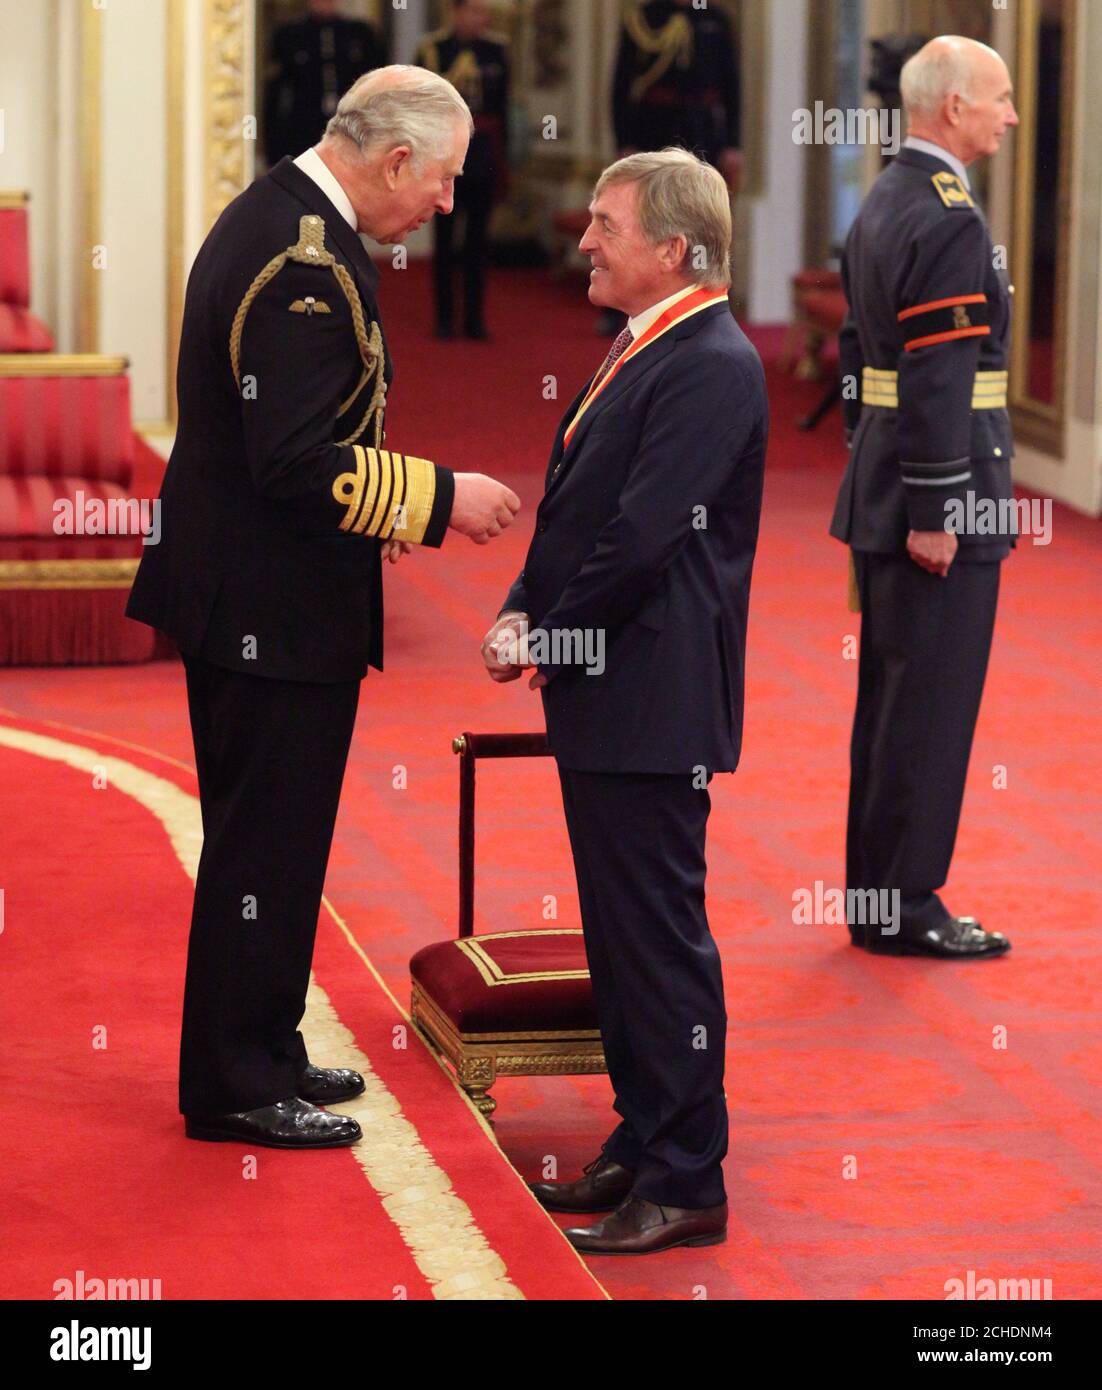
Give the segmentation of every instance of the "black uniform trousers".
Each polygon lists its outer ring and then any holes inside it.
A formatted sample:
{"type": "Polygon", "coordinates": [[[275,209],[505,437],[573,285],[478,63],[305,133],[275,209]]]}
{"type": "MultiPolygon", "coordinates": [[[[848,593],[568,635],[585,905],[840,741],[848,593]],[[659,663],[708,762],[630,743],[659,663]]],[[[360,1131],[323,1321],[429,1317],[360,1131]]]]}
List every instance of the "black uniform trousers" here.
{"type": "Polygon", "coordinates": [[[847,886],[852,889],[897,889],[901,896],[901,930],[924,930],[949,916],[935,892],[946,882],[958,827],[970,751],[987,668],[998,596],[1001,564],[954,561],[945,578],[928,573],[907,555],[853,552],[862,612],[858,694],[851,746],[851,777],[847,835],[847,886]]]}
{"type": "Polygon", "coordinates": [[[326,684],[270,679],[232,671],[185,655],[189,707],[199,784],[204,838],[196,885],[187,964],[180,1065],[180,1110],[185,1114],[214,1115],[258,1108],[294,1096],[308,1057],[298,1026],[304,1012],[318,915],[342,781],[358,703],[360,681],[326,684]]]}
{"type": "Polygon", "coordinates": [[[690,775],[607,774],[560,769],[559,773],[578,886],[585,943],[603,1046],[621,1122],[604,1146],[605,1155],[636,1173],[633,1193],[661,1205],[698,1209],[721,1204],[725,1199],[721,1165],[728,1143],[727,1111],[723,1088],[726,1018],[720,959],[705,913],[705,834],[711,799],[706,788],[694,788],[690,775]]]}
{"type": "MultiPolygon", "coordinates": [[[[488,229],[494,203],[494,184],[492,180],[461,177],[455,183],[455,214],[461,215],[464,222],[463,245],[458,260],[462,267],[464,332],[482,331],[484,325],[484,294],[486,267],[488,256],[488,229]]],[[[454,285],[457,256],[455,245],[455,229],[456,215],[434,218],[434,279],[437,328],[452,329],[454,320],[454,285]]]]}

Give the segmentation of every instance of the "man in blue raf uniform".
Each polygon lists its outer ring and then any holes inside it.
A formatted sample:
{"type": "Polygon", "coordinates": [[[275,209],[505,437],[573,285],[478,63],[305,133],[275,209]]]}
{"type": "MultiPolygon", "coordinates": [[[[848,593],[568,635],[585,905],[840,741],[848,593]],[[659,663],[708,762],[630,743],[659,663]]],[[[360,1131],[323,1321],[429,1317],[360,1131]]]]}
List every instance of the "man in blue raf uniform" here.
{"type": "Polygon", "coordinates": [[[862,620],[858,696],[852,739],[846,862],[853,942],[874,951],[955,959],[991,956],[1008,950],[1008,939],[946,909],[938,894],[948,875],[993,630],[1001,565],[1013,536],[956,534],[957,514],[1011,498],[1012,438],[1006,404],[1011,299],[988,229],[969,188],[967,165],[997,151],[1006,128],[1017,124],[1007,69],[995,51],[971,40],[945,36],[929,43],[904,65],[901,84],[911,132],[897,158],[874,184],[848,237],[842,268],[850,311],[840,340],[842,377],[860,393],[846,404],[851,451],[830,531],[852,549],[862,620]],[[899,918],[888,924],[859,920],[872,892],[898,892],[899,918]]]}
{"type": "MultiPolygon", "coordinates": [[[[455,188],[456,209],[464,221],[462,254],[464,334],[471,339],[485,339],[484,294],[489,224],[495,199],[503,192],[507,180],[508,58],[504,37],[487,31],[491,16],[488,0],[453,0],[451,27],[426,36],[418,50],[418,63],[442,75],[460,91],[472,112],[474,129],[464,171],[455,188]]],[[[455,219],[438,219],[434,224],[434,278],[437,336],[449,339],[454,333],[453,286],[457,261],[454,249],[455,219]]]]}
{"type": "Polygon", "coordinates": [[[509,489],[480,474],[458,474],[384,443],[384,402],[392,374],[375,297],[378,275],[356,232],[396,244],[435,213],[449,213],[470,130],[470,116],[454,88],[417,68],[389,68],[368,75],[344,96],[321,144],[261,178],[228,206],[201,247],[188,282],[178,369],[179,426],[161,493],[162,540],[143,555],[126,612],[174,637],[184,657],[204,830],[189,945],[181,1051],[180,1104],[189,1137],[301,1148],[351,1143],[361,1136],[355,1120],[317,1108],[361,1093],[358,1073],[312,1067],[298,1026],[304,1007],[322,888],[362,677],[383,660],[381,555],[394,559],[414,544],[440,547],[448,525],[482,543],[508,525],[520,503],[509,489]]]}
{"type": "Polygon", "coordinates": [[[542,689],[549,742],[558,766],[577,879],[589,969],[619,1124],[581,1180],[534,1187],[545,1207],[579,1213],[615,1210],[603,1222],[566,1232],[578,1249],[594,1253],[641,1253],[723,1241],[728,1217],[721,1167],[728,1136],[723,1080],[726,1022],[720,961],[705,912],[705,840],[711,774],[736,769],[740,750],[749,587],[759,521],[768,412],[761,362],[731,316],[727,296],[731,222],[727,188],[717,171],[685,151],[675,149],[619,160],[599,180],[581,250],[593,260],[589,300],[631,316],[601,368],[570,405],[558,430],[528,558],[482,648],[493,680],[516,679],[525,664],[539,667],[529,683],[542,689]]]}

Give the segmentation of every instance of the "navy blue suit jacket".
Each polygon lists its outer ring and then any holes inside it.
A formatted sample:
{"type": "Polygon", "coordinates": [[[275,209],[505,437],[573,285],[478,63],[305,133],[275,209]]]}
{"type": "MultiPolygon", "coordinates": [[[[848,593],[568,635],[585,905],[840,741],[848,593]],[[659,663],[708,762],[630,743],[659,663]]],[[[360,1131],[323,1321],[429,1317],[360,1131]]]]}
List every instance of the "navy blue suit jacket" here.
{"type": "Polygon", "coordinates": [[[562,438],[585,392],[573,401],[558,430],[527,559],[502,608],[526,611],[533,628],[604,631],[604,672],[595,676],[578,664],[542,667],[550,678],[543,695],[549,742],[558,762],[566,768],[604,772],[671,773],[734,771],[741,745],[745,643],[751,571],[758,533],[769,410],[760,360],[723,302],[694,315],[628,360],[587,411],[564,452],[562,438]]]}

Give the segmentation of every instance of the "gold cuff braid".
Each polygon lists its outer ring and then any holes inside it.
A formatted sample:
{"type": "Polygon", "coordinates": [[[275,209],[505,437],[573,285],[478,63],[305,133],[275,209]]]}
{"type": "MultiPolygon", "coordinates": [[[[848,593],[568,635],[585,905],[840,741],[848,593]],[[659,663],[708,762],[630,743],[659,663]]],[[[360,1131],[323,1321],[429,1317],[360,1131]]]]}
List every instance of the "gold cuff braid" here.
{"type": "Polygon", "coordinates": [[[340,526],[341,530],[385,540],[403,540],[415,543],[422,541],[431,515],[435,493],[435,467],[430,461],[386,450],[354,445],[355,471],[342,473],[334,482],[332,490],[335,500],[348,508],[340,526]]]}

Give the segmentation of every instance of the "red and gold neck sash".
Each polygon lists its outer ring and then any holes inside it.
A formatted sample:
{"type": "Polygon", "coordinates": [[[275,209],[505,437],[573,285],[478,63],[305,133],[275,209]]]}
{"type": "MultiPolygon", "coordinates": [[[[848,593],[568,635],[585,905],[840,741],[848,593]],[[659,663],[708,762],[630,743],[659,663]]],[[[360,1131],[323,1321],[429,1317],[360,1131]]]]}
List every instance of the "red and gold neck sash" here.
{"type": "Polygon", "coordinates": [[[563,450],[568,448],[574,433],[586,411],[626,364],[667,332],[685,320],[721,302],[727,302],[728,294],[727,288],[708,286],[689,288],[660,314],[649,328],[631,344],[599,382],[594,381],[564,434],[563,450]]]}

